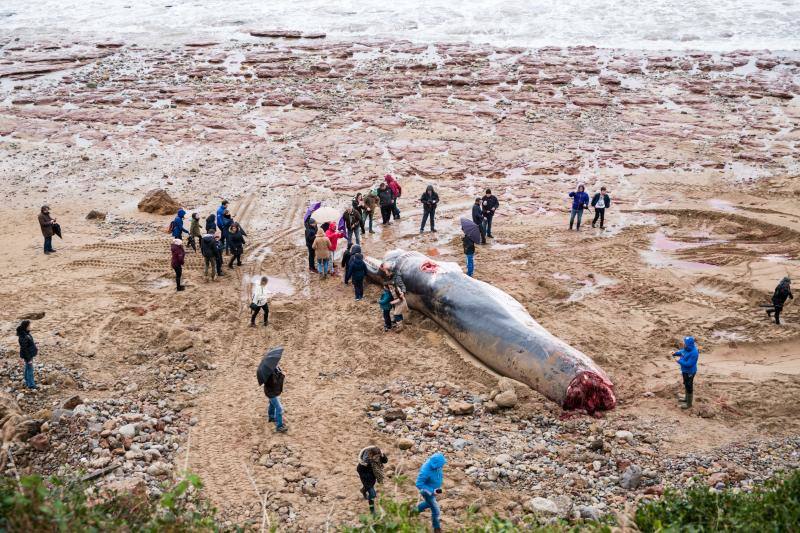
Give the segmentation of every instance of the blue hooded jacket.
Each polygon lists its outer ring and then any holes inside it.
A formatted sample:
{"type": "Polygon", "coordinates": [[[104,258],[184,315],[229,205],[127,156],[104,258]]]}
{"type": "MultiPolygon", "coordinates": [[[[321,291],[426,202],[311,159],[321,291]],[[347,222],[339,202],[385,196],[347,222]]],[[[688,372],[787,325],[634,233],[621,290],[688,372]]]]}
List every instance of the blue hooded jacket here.
{"type": "Polygon", "coordinates": [[[351,279],[356,282],[363,281],[367,274],[367,266],[363,259],[361,252],[361,248],[358,244],[352,247],[351,255],[352,254],[347,266],[344,283],[346,283],[351,279]]]}
{"type": "Polygon", "coordinates": [[[173,222],[172,234],[173,238],[180,239],[183,233],[189,233],[189,231],[183,228],[183,218],[187,212],[180,208],[173,222]]]}
{"type": "Polygon", "coordinates": [[[217,210],[216,215],[216,223],[219,228],[223,228],[223,221],[224,223],[223,216],[225,209],[226,211],[226,206],[220,205],[217,210]]]}
{"type": "Polygon", "coordinates": [[[437,452],[427,459],[421,468],[416,481],[416,487],[421,491],[426,491],[432,493],[441,488],[443,480],[443,467],[446,463],[445,455],[437,452]]]}
{"type": "Polygon", "coordinates": [[[572,209],[580,209],[588,206],[590,200],[588,194],[584,191],[574,191],[569,193],[569,196],[573,198],[572,209]]]}
{"type": "Polygon", "coordinates": [[[692,374],[696,374],[697,370],[697,364],[699,353],[695,343],[695,339],[691,336],[687,336],[684,340],[684,349],[675,352],[674,355],[679,355],[680,359],[677,361],[680,366],[683,373],[692,374]]]}

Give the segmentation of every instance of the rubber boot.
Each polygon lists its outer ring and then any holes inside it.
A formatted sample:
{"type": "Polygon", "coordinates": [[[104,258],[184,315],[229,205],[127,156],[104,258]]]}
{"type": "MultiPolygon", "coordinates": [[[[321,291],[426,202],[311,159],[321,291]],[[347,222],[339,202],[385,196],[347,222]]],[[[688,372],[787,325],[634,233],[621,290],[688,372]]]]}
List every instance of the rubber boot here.
{"type": "Polygon", "coordinates": [[[441,528],[436,528],[432,531],[435,533],[441,533],[441,528]]]}
{"type": "Polygon", "coordinates": [[[689,409],[692,407],[693,399],[693,394],[687,394],[685,403],[680,407],[683,409],[689,409]]]}

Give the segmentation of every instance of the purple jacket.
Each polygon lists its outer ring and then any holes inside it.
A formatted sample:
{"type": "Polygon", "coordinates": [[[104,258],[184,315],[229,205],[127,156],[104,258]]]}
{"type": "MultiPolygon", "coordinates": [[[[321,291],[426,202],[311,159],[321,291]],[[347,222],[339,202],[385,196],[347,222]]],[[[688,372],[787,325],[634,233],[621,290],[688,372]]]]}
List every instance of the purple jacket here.
{"type": "Polygon", "coordinates": [[[589,195],[585,192],[576,192],[574,191],[569,193],[569,196],[573,198],[572,209],[587,208],[590,200],[589,195]]]}

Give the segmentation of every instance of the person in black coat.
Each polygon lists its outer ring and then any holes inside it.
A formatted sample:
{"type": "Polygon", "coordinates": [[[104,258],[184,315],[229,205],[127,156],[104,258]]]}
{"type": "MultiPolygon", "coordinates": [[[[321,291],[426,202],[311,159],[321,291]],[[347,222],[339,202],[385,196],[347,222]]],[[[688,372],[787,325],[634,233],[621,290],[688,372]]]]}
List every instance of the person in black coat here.
{"type": "Polygon", "coordinates": [[[37,389],[34,379],[33,359],[38,353],[38,349],[30,332],[30,320],[23,320],[18,326],[16,330],[20,347],[20,356],[21,360],[24,364],[24,380],[25,386],[29,389],[37,389]]]}
{"type": "Polygon", "coordinates": [[[204,260],[204,276],[207,282],[209,275],[209,267],[211,272],[210,274],[213,281],[216,277],[216,244],[214,234],[208,233],[200,239],[200,250],[204,260]]]}
{"type": "Polygon", "coordinates": [[[205,221],[205,227],[206,233],[213,235],[217,230],[216,219],[216,215],[217,214],[213,213],[207,217],[205,221]]]}
{"type": "Polygon", "coordinates": [[[424,233],[424,228],[427,220],[430,216],[430,224],[431,232],[436,232],[435,227],[435,211],[439,201],[439,197],[432,186],[428,185],[425,192],[419,199],[423,206],[423,216],[420,228],[420,233],[424,233]]]}
{"type": "Polygon", "coordinates": [[[242,265],[241,258],[245,243],[243,232],[237,223],[233,223],[230,227],[228,235],[228,240],[231,252],[231,258],[228,265],[230,270],[233,268],[234,259],[239,267],[242,265]]]}
{"type": "Polygon", "coordinates": [[[391,224],[392,209],[394,200],[394,198],[391,190],[386,183],[379,184],[378,195],[383,225],[391,224]]]}
{"type": "MultiPolygon", "coordinates": [[[[268,421],[276,423],[276,432],[285,433],[288,429],[283,420],[283,408],[279,398],[282,393],[284,384],[285,376],[280,367],[276,367],[274,371],[267,376],[263,383],[264,391],[269,401],[268,408],[268,421]]],[[[259,381],[261,385],[261,378],[259,374],[259,381]]]]}
{"type": "Polygon", "coordinates": [[[476,198],[474,204],[472,208],[472,220],[475,224],[479,226],[481,235],[481,244],[486,244],[486,223],[481,206],[481,198],[476,198]]]}
{"type": "Polygon", "coordinates": [[[377,495],[375,489],[375,483],[382,483],[384,478],[383,467],[388,461],[388,457],[376,446],[370,446],[361,450],[359,454],[358,461],[357,470],[362,486],[361,492],[364,498],[368,500],[370,510],[374,515],[375,511],[374,501],[377,495]]]}
{"type": "Polygon", "coordinates": [[[499,200],[492,194],[490,189],[486,189],[481,202],[481,207],[484,218],[486,221],[486,236],[489,238],[493,238],[492,231],[492,222],[495,212],[499,206],[499,200]]]}
{"type": "Polygon", "coordinates": [[[367,273],[367,266],[363,259],[360,246],[357,245],[352,248],[352,255],[347,265],[344,281],[346,285],[352,278],[354,288],[355,300],[360,302],[363,298],[363,283],[367,273]]]}
{"type": "Polygon", "coordinates": [[[767,313],[770,317],[774,312],[775,323],[780,325],[780,315],[783,309],[783,307],[787,299],[793,299],[793,294],[791,293],[790,286],[791,281],[788,276],[783,278],[774,291],[772,298],[773,309],[767,309],[767,313]]]}
{"type": "Polygon", "coordinates": [[[317,234],[317,223],[313,218],[309,218],[305,224],[305,242],[307,247],[309,271],[315,273],[317,272],[315,262],[315,251],[313,247],[313,244],[317,234]]]}
{"type": "Polygon", "coordinates": [[[611,200],[606,191],[606,187],[604,185],[597,194],[594,195],[591,202],[591,206],[595,209],[595,214],[592,222],[592,226],[594,229],[599,217],[600,225],[600,229],[604,229],[604,213],[606,209],[610,207],[611,200]]]}
{"type": "Polygon", "coordinates": [[[223,260],[223,252],[225,248],[226,244],[222,240],[220,232],[216,232],[214,238],[215,250],[215,262],[217,270],[217,276],[223,276],[222,268],[223,260]]]}

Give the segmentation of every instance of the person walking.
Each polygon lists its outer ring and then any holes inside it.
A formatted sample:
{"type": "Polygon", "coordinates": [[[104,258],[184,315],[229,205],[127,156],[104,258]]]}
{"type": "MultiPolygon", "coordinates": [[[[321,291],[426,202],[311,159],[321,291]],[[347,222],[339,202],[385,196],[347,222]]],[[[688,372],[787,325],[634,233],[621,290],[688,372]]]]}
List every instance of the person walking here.
{"type": "Polygon", "coordinates": [[[472,221],[479,227],[481,236],[481,244],[486,244],[486,223],[481,206],[481,199],[476,197],[474,204],[472,208],[472,221]]]}
{"type": "Polygon", "coordinates": [[[481,208],[485,220],[486,230],[486,236],[489,238],[494,238],[492,234],[492,225],[493,217],[499,205],[498,199],[492,194],[490,189],[487,188],[481,202],[481,208]]]}
{"type": "Polygon", "coordinates": [[[226,255],[231,254],[230,229],[233,224],[233,218],[230,212],[227,210],[223,213],[222,220],[222,224],[219,226],[221,230],[221,240],[224,246],[224,250],[226,255]]]}
{"type": "Polygon", "coordinates": [[[400,219],[400,212],[397,203],[402,194],[402,189],[400,185],[391,175],[387,174],[385,177],[385,181],[391,191],[392,195],[392,209],[391,209],[394,219],[396,220],[400,219]]]}
{"type": "Polygon", "coordinates": [[[397,289],[391,302],[392,308],[392,320],[394,329],[398,332],[402,330],[404,326],[403,319],[404,321],[404,316],[409,310],[404,294],[397,289]]]}
{"type": "Polygon", "coordinates": [[[189,231],[184,228],[184,224],[183,220],[187,211],[181,208],[178,211],[175,218],[170,225],[170,230],[171,234],[174,239],[182,239],[183,233],[189,234],[189,231]]]}
{"type": "Polygon", "coordinates": [[[383,483],[384,477],[383,467],[388,461],[387,455],[383,453],[379,447],[375,446],[370,446],[363,449],[359,452],[357,470],[362,485],[361,492],[362,496],[368,501],[370,512],[375,515],[375,507],[374,502],[377,496],[375,489],[375,483],[383,483]]]}
{"type": "Polygon", "coordinates": [[[245,244],[243,233],[237,223],[233,223],[230,227],[228,237],[231,253],[231,257],[228,265],[229,269],[233,269],[235,260],[238,266],[242,266],[241,257],[245,244]]]}
{"type": "Polygon", "coordinates": [[[592,227],[594,228],[599,218],[600,225],[600,229],[604,229],[604,214],[606,209],[610,207],[611,201],[605,186],[602,186],[599,192],[594,195],[591,202],[591,206],[594,208],[595,214],[592,223],[592,227]]]}
{"type": "Polygon", "coordinates": [[[191,222],[190,226],[188,243],[192,248],[195,253],[197,253],[197,243],[202,237],[200,225],[200,221],[198,213],[194,212],[191,216],[191,222]]]}
{"type": "Polygon", "coordinates": [[[780,315],[787,299],[793,299],[793,295],[790,288],[791,282],[790,278],[788,276],[783,278],[775,289],[772,298],[773,309],[767,309],[767,315],[771,317],[774,312],[775,323],[779,325],[781,324],[780,319],[780,315]]]}
{"type": "Polygon", "coordinates": [[[468,237],[465,234],[462,238],[462,244],[466,260],[467,274],[469,277],[473,277],[474,269],[474,265],[475,243],[468,237]]]}
{"type": "Polygon", "coordinates": [[[577,217],[577,222],[576,231],[579,231],[581,223],[583,210],[588,209],[589,199],[588,195],[583,184],[578,185],[577,190],[569,193],[569,197],[573,198],[569,223],[569,229],[572,230],[575,218],[577,217]]]}
{"type": "Polygon", "coordinates": [[[57,251],[52,248],[52,240],[54,233],[54,224],[56,223],[56,219],[51,217],[50,213],[50,209],[48,205],[43,205],[40,210],[40,214],[38,216],[38,220],[42,234],[44,238],[44,254],[48,255],[57,251]]]}
{"type": "Polygon", "coordinates": [[[24,365],[24,383],[27,388],[33,390],[37,389],[34,378],[33,358],[38,354],[38,350],[31,333],[31,324],[30,320],[23,320],[18,326],[16,330],[20,347],[20,355],[21,361],[24,365]]]}
{"type": "Polygon", "coordinates": [[[267,276],[262,276],[259,284],[255,285],[254,287],[252,300],[250,306],[252,313],[250,323],[250,327],[255,327],[255,321],[260,311],[263,311],[264,315],[264,328],[268,325],[269,310],[268,303],[268,298],[269,294],[267,290],[268,280],[267,276]]]}
{"type": "Polygon", "coordinates": [[[681,409],[688,409],[692,407],[693,399],[693,382],[697,369],[697,365],[699,354],[698,349],[696,346],[694,337],[688,335],[684,340],[684,348],[673,353],[673,357],[680,357],[676,362],[680,365],[685,391],[685,397],[680,401],[682,402],[681,409]]]}
{"type": "Polygon", "coordinates": [[[200,241],[200,248],[204,261],[204,275],[205,281],[208,281],[209,275],[209,267],[210,269],[210,275],[212,280],[216,280],[216,250],[217,248],[214,234],[208,233],[202,237],[200,241]]]}
{"type": "Polygon", "coordinates": [[[185,252],[182,239],[178,238],[175,238],[172,243],[171,248],[171,265],[175,273],[176,283],[176,291],[185,291],[185,286],[181,285],[182,268],[183,268],[185,257],[185,252]]]}
{"type": "MultiPolygon", "coordinates": [[[[268,417],[268,423],[274,422],[276,426],[275,432],[284,433],[289,430],[283,419],[284,410],[280,400],[280,395],[282,394],[285,380],[285,376],[280,366],[278,366],[265,377],[260,370],[257,374],[259,385],[263,385],[265,394],[268,399],[268,407],[267,411],[268,417]]],[[[282,353],[283,347],[278,348],[282,353]]]]}
{"type": "Polygon", "coordinates": [[[386,183],[382,183],[379,185],[378,194],[379,202],[382,220],[383,225],[391,224],[392,209],[393,203],[393,195],[391,190],[386,183]]]}
{"type": "Polygon", "coordinates": [[[380,199],[376,193],[370,190],[364,198],[364,212],[369,222],[368,227],[368,232],[371,234],[375,233],[373,229],[373,221],[375,209],[377,207],[380,205],[380,199]]]}
{"type": "Polygon", "coordinates": [[[217,231],[214,236],[215,252],[215,262],[217,270],[217,277],[220,277],[224,275],[222,270],[223,260],[223,253],[224,247],[221,236],[221,232],[217,231]]]}
{"type": "Polygon", "coordinates": [[[228,204],[229,204],[228,200],[223,199],[220,205],[216,211],[216,227],[221,228],[223,224],[223,219],[225,211],[228,209],[228,204]]]}
{"type": "Polygon", "coordinates": [[[207,234],[213,235],[217,230],[216,219],[216,215],[213,213],[206,218],[205,223],[205,230],[207,234]]]}
{"type": "Polygon", "coordinates": [[[323,279],[327,277],[330,264],[330,259],[331,255],[330,248],[331,244],[330,241],[321,228],[319,228],[312,246],[314,250],[317,266],[317,270],[320,274],[320,278],[323,279]]]}
{"type": "Polygon", "coordinates": [[[434,533],[441,533],[440,515],[441,513],[439,505],[436,499],[436,494],[441,494],[442,490],[441,488],[443,481],[443,468],[447,462],[443,454],[437,452],[430,456],[421,467],[415,484],[423,500],[417,506],[417,512],[420,513],[427,509],[431,509],[431,514],[432,526],[434,533]]]}
{"type": "Polygon", "coordinates": [[[431,232],[436,232],[435,227],[435,211],[439,201],[439,197],[432,185],[428,185],[425,192],[421,195],[420,200],[423,206],[423,216],[420,228],[420,233],[424,233],[425,224],[430,216],[430,226],[431,232]]]}
{"type": "Polygon", "coordinates": [[[343,216],[345,224],[345,228],[347,233],[347,239],[351,245],[354,244],[361,244],[360,234],[362,221],[359,212],[355,209],[351,207],[347,207],[343,216]]]}
{"type": "Polygon", "coordinates": [[[360,230],[362,235],[366,235],[365,221],[366,217],[366,209],[364,203],[364,199],[362,193],[358,192],[355,196],[351,202],[353,210],[358,214],[359,218],[359,224],[360,230]]]}
{"type": "Polygon", "coordinates": [[[364,280],[367,274],[367,267],[362,255],[360,246],[357,245],[353,247],[351,259],[350,257],[345,274],[345,285],[351,279],[353,283],[355,300],[360,302],[363,298],[364,286],[364,280]]]}
{"type": "Polygon", "coordinates": [[[317,234],[317,226],[316,222],[313,218],[309,218],[306,222],[305,227],[305,242],[307,247],[309,271],[312,272],[316,272],[315,255],[313,244],[317,234]]]}
{"type": "Polygon", "coordinates": [[[392,327],[392,322],[391,315],[393,295],[389,284],[384,282],[382,293],[378,303],[382,311],[384,322],[384,332],[389,331],[392,327]]]}

